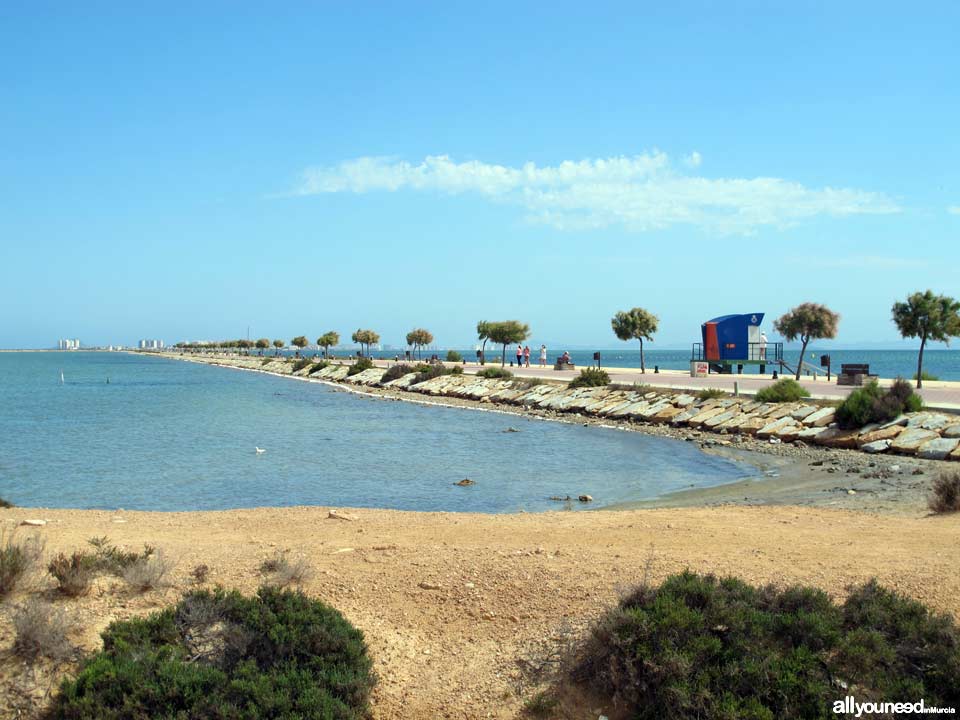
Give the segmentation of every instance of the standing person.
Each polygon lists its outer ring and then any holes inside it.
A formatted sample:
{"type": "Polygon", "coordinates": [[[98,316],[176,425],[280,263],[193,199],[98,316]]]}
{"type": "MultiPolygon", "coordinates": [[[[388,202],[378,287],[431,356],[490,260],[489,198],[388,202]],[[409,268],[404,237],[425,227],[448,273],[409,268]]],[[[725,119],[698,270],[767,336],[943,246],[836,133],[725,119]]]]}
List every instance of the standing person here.
{"type": "Polygon", "coordinates": [[[518,344],[516,351],[516,358],[517,364],[516,362],[518,368],[522,367],[523,350],[522,346],[518,344]]]}
{"type": "Polygon", "coordinates": [[[524,346],[523,353],[524,367],[529,369],[530,365],[530,350],[529,346],[524,346]]]}
{"type": "Polygon", "coordinates": [[[542,344],[540,350],[539,360],[540,362],[540,366],[545,368],[547,360],[547,349],[545,345],[546,344],[542,344]]]}
{"type": "Polygon", "coordinates": [[[766,360],[766,350],[768,341],[765,332],[761,331],[760,337],[759,352],[759,360],[766,360]]]}

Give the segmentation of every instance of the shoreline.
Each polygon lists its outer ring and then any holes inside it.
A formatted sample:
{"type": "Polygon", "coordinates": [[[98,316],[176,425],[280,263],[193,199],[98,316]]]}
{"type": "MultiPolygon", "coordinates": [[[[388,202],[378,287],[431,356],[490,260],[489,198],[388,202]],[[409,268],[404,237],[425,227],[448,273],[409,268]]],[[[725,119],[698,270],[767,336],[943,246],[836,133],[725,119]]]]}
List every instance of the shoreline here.
{"type": "MultiPolygon", "coordinates": [[[[799,447],[786,443],[774,444],[745,435],[721,435],[696,429],[658,424],[645,424],[587,415],[552,412],[524,406],[496,404],[467,399],[423,394],[402,389],[359,386],[319,378],[276,373],[264,369],[201,361],[197,364],[258,373],[325,385],[335,391],[346,392],[373,400],[414,403],[425,406],[448,407],[510,415],[531,420],[590,426],[698,443],[701,451],[739,461],[756,468],[757,474],[750,478],[717,485],[670,492],[653,499],[619,503],[591,509],[597,512],[631,509],[647,509],[727,505],[764,506],[779,505],[825,507],[921,518],[927,514],[926,499],[933,479],[947,463],[914,457],[865,454],[857,450],[809,445],[799,447]]],[[[163,356],[175,360],[182,358],[163,356]]]]}

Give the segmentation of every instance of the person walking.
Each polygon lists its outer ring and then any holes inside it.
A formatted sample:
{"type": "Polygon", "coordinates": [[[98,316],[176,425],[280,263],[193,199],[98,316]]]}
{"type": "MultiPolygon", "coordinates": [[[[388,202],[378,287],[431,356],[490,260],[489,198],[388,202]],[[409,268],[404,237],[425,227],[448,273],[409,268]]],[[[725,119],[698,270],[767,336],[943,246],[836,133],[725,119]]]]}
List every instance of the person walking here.
{"type": "Polygon", "coordinates": [[[524,367],[529,369],[530,365],[530,350],[529,346],[524,346],[523,353],[524,367]]]}
{"type": "Polygon", "coordinates": [[[546,368],[547,358],[547,349],[545,345],[546,344],[542,344],[540,349],[540,353],[539,358],[541,368],[546,368]]]}
{"type": "Polygon", "coordinates": [[[518,344],[516,351],[516,363],[518,368],[522,367],[523,350],[522,346],[518,344]]]}

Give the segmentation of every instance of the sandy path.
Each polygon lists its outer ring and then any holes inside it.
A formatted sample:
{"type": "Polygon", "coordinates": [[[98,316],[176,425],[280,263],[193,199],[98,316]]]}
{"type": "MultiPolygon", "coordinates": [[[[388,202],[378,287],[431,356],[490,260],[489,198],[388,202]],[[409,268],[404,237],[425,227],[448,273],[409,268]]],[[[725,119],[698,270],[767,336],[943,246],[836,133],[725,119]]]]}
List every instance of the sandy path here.
{"type": "MultiPolygon", "coordinates": [[[[349,509],[354,521],[330,519],[326,508],[262,509],[196,513],[160,513],[17,509],[0,510],[0,525],[8,529],[26,517],[49,520],[41,530],[51,551],[74,549],[100,534],[133,548],[150,541],[178,560],[174,589],[133,596],[117,580],[104,578],[86,599],[56,601],[87,626],[81,639],[88,649],[97,646],[97,633],[112,619],[143,613],[174,600],[189,585],[188,572],[199,562],[211,566],[210,581],[252,593],[259,583],[258,564],[281,547],[307,555],[316,572],[304,590],[337,606],[366,633],[381,681],[375,695],[375,718],[517,718],[524,698],[518,694],[517,659],[568,624],[580,628],[616,600],[618,590],[638,582],[652,553],[651,576],[655,581],[684,568],[738,575],[752,582],[813,583],[835,594],[872,576],[938,609],[960,615],[960,516],[905,518],[835,510],[788,507],[718,507],[498,516],[349,509]]],[[[12,666],[3,663],[0,706],[9,706],[12,666]]],[[[12,639],[4,607],[0,633],[0,648],[8,647],[12,639]]]]}

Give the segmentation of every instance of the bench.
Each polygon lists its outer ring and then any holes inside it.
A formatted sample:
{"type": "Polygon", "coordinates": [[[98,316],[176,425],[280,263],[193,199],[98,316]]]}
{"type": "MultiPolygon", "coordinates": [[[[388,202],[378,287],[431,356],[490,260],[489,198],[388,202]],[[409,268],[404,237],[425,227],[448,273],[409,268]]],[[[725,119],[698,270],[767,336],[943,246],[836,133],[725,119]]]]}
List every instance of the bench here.
{"type": "Polygon", "coordinates": [[[841,365],[841,371],[837,378],[838,385],[862,386],[865,380],[868,382],[877,379],[877,375],[871,375],[869,369],[869,364],[846,363],[841,365]]]}

